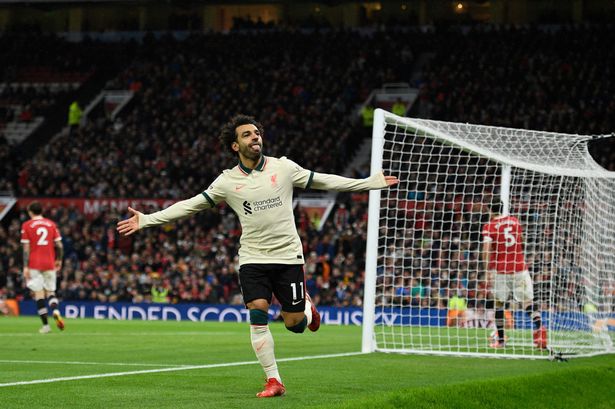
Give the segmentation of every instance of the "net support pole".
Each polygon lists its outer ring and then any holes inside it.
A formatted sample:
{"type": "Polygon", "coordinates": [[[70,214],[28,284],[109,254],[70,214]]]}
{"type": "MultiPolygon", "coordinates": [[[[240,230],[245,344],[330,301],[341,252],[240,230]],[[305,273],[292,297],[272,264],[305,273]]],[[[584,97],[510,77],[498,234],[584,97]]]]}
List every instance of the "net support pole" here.
{"type": "Polygon", "coordinates": [[[510,215],[510,207],[511,173],[511,166],[502,164],[501,175],[500,198],[502,205],[502,214],[506,216],[510,215]]]}
{"type": "MultiPolygon", "coordinates": [[[[380,206],[381,190],[370,190],[369,197],[368,224],[366,250],[366,261],[364,291],[362,333],[362,352],[366,353],[375,351],[374,333],[375,313],[376,275],[378,250],[378,233],[380,222],[379,218],[380,214],[380,206]]],[[[374,120],[372,137],[371,174],[382,171],[384,141],[384,134],[385,124],[384,117],[385,111],[376,108],[374,115],[374,120]]]]}

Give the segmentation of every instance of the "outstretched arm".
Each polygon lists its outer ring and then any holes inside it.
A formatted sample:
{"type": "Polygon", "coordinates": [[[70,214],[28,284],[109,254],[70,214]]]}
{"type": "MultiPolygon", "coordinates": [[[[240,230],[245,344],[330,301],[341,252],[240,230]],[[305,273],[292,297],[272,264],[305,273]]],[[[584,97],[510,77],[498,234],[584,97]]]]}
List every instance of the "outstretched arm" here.
{"type": "Polygon", "coordinates": [[[309,186],[315,189],[325,190],[346,191],[364,191],[368,190],[381,189],[396,185],[399,181],[397,177],[383,174],[383,172],[379,172],[365,179],[354,179],[331,174],[317,173],[313,173],[313,178],[309,186]]]}
{"type": "Polygon", "coordinates": [[[132,215],[129,219],[119,221],[117,225],[117,231],[122,235],[130,235],[141,229],[152,226],[164,224],[193,214],[210,207],[210,204],[203,194],[200,194],[188,199],[178,202],[163,210],[150,214],[144,214],[130,207],[127,208],[132,215]]]}

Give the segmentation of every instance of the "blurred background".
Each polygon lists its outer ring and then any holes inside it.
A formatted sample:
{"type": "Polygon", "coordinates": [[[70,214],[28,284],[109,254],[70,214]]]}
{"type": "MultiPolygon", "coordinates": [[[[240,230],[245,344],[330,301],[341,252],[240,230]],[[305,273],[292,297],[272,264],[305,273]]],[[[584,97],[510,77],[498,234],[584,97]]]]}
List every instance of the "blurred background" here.
{"type": "MultiPolygon", "coordinates": [[[[234,213],[224,205],[175,224],[146,230],[128,238],[118,237],[114,227],[130,205],[148,213],[205,190],[221,170],[235,166],[235,160],[217,142],[220,126],[236,113],[252,114],[265,125],[265,155],[286,156],[311,170],[357,177],[368,176],[374,107],[383,108],[403,116],[579,134],[612,134],[615,130],[615,0],[350,1],[12,1],[0,0],[0,299],[5,300],[0,313],[11,314],[6,300],[26,301],[31,297],[22,279],[20,226],[27,218],[24,207],[34,199],[43,202],[46,216],[58,222],[63,238],[65,260],[57,292],[62,301],[188,303],[243,305],[237,279],[237,252],[240,227],[234,213]]],[[[368,194],[331,194],[297,191],[295,205],[296,222],[304,247],[307,289],[318,304],[335,307],[362,307],[368,194]]],[[[452,261],[400,285],[410,304],[445,309],[452,293],[472,297],[480,285],[479,266],[462,269],[452,261]]],[[[614,138],[606,138],[589,145],[596,162],[614,172],[615,168],[614,138]]],[[[447,255],[470,251],[476,260],[479,246],[441,249],[439,241],[424,241],[417,253],[447,255]]],[[[455,219],[472,231],[481,218],[465,212],[467,202],[455,219]]]]}

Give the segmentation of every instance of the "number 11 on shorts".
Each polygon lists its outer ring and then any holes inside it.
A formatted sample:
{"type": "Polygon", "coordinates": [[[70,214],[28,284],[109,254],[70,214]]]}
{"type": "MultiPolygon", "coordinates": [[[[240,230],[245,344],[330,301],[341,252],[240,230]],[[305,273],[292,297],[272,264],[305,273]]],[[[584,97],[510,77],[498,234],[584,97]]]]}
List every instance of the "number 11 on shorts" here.
{"type": "MultiPolygon", "coordinates": [[[[293,301],[297,300],[298,299],[297,294],[297,283],[291,283],[290,285],[292,289],[293,295],[293,301]]],[[[300,287],[300,295],[299,299],[303,299],[304,290],[303,287],[304,283],[302,282],[299,283],[300,287]]]]}

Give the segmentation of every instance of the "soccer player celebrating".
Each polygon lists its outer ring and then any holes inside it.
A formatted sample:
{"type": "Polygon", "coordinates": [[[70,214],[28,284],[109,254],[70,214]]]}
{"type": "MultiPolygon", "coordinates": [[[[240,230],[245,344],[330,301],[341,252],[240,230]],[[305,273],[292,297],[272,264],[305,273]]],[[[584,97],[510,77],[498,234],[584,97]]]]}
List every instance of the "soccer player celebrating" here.
{"type": "Polygon", "coordinates": [[[495,298],[495,322],[497,330],[497,335],[490,346],[496,348],[503,348],[505,344],[504,326],[505,322],[505,305],[511,298],[520,303],[532,321],[534,330],[533,335],[534,344],[538,348],[545,349],[547,345],[547,332],[541,321],[541,313],[535,309],[534,301],[533,285],[524,257],[522,228],[518,219],[512,215],[505,216],[501,214],[501,202],[491,206],[490,220],[483,229],[483,260],[487,270],[487,286],[492,288],[495,298]]]}
{"type": "Polygon", "coordinates": [[[23,272],[27,287],[34,293],[39,315],[43,324],[39,332],[43,334],[50,332],[48,321],[48,314],[45,299],[48,298],[49,306],[52,310],[54,319],[58,328],[63,331],[65,325],[58,309],[58,300],[55,295],[56,285],[56,274],[61,269],[63,256],[63,247],[59,230],[54,222],[42,216],[42,205],[38,202],[31,202],[27,209],[30,219],[23,224],[21,230],[21,240],[23,251],[23,272]]]}
{"type": "Polygon", "coordinates": [[[305,289],[303,266],[304,260],[301,241],[297,232],[293,213],[292,198],[294,187],[344,191],[360,191],[385,188],[399,183],[397,177],[387,176],[380,172],[365,179],[353,179],[329,174],[317,173],[305,169],[285,157],[278,158],[265,156],[263,152],[263,126],[252,117],[238,114],[223,126],[220,137],[221,144],[239,157],[238,165],[231,169],[224,170],[205,191],[189,199],[178,202],[163,210],[150,214],[143,214],[129,207],[132,217],[118,223],[119,234],[130,235],[140,229],[169,222],[215,206],[224,200],[238,215],[242,229],[239,254],[239,279],[244,302],[249,311],[252,347],[266,375],[266,383],[263,391],[258,393],[256,397],[271,397],[284,395],[285,391],[277,366],[274,353],[274,342],[268,326],[268,312],[273,294],[281,302],[283,319],[287,330],[297,333],[303,333],[306,327],[316,332],[320,325],[320,316],[305,289]]]}

